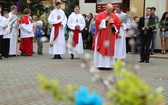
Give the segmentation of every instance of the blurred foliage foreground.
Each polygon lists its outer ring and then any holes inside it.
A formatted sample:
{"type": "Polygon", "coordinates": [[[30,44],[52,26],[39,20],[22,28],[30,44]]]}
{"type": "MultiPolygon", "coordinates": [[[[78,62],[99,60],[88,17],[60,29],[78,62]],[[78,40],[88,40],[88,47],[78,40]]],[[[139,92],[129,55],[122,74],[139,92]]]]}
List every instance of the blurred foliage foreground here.
{"type": "Polygon", "coordinates": [[[110,81],[106,79],[107,91],[107,96],[109,100],[106,102],[104,102],[102,97],[98,94],[95,92],[90,92],[87,87],[81,86],[79,88],[75,85],[69,84],[71,85],[67,85],[67,87],[63,89],[61,88],[58,80],[49,79],[44,76],[38,76],[38,79],[40,83],[42,90],[46,91],[52,94],[55,100],[60,101],[68,101],[75,105],[165,105],[163,97],[162,92],[163,89],[160,87],[155,90],[153,90],[144,82],[136,75],[126,68],[124,63],[120,60],[117,60],[115,64],[113,75],[114,75],[111,79],[110,81]]]}

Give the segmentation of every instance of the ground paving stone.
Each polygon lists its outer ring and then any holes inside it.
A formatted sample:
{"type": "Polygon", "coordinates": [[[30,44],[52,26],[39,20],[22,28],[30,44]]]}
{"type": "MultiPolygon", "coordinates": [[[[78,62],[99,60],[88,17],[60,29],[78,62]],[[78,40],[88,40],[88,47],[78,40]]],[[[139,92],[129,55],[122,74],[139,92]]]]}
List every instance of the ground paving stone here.
{"type": "MultiPolygon", "coordinates": [[[[106,101],[106,94],[104,86],[99,82],[91,82],[92,75],[90,74],[88,69],[84,69],[80,67],[81,63],[81,59],[76,59],[72,60],[70,59],[70,55],[62,55],[63,59],[61,60],[53,60],[52,58],[53,56],[48,54],[48,43],[44,43],[44,51],[43,55],[37,55],[36,53],[31,57],[21,57],[23,56],[15,57],[11,57],[7,59],[3,59],[0,63],[0,105],[72,105],[66,102],[55,102],[52,97],[51,95],[41,91],[37,79],[37,75],[44,75],[50,78],[56,78],[60,80],[60,83],[63,88],[66,84],[75,84],[79,86],[82,85],[86,86],[90,89],[99,93],[106,101]]],[[[164,95],[166,100],[168,100],[168,60],[166,59],[151,58],[149,64],[144,63],[140,64],[139,64],[141,69],[137,71],[136,71],[139,76],[154,89],[161,86],[164,87],[164,95]]],[[[137,55],[127,54],[127,58],[124,60],[128,66],[128,67],[133,68],[134,64],[138,64],[139,59],[139,55],[137,55]]],[[[99,73],[101,74],[101,75],[105,77],[108,76],[111,71],[104,71],[99,73]]],[[[93,52],[90,50],[85,50],[85,52],[91,54],[93,58],[93,52]]],[[[34,44],[34,51],[36,51],[36,44],[34,44]]],[[[83,57],[83,54],[82,56],[79,57],[83,57]]]]}

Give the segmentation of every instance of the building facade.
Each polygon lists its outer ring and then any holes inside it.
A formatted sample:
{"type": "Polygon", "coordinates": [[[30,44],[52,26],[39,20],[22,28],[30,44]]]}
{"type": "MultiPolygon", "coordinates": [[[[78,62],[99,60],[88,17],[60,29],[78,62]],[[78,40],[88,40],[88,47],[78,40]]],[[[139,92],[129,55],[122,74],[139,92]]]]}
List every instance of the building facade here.
{"type": "Polygon", "coordinates": [[[63,10],[65,7],[65,2],[64,1],[66,0],[44,0],[43,3],[44,5],[48,7],[53,6],[54,6],[54,3],[58,1],[63,1],[61,7],[63,10]]]}
{"type": "MultiPolygon", "coordinates": [[[[133,6],[137,8],[137,13],[135,15],[139,17],[143,16],[145,9],[143,8],[150,7],[156,7],[156,15],[159,16],[160,19],[162,15],[165,11],[168,11],[168,0],[129,0],[129,8],[133,6]]],[[[80,11],[81,14],[95,13],[96,11],[96,1],[98,0],[78,0],[80,1],[79,4],[81,8],[80,11]]],[[[156,45],[155,49],[161,49],[160,41],[160,37],[159,33],[160,35],[159,28],[158,31],[156,39],[156,45]]],[[[112,0],[114,1],[116,0],[112,0]]]]}

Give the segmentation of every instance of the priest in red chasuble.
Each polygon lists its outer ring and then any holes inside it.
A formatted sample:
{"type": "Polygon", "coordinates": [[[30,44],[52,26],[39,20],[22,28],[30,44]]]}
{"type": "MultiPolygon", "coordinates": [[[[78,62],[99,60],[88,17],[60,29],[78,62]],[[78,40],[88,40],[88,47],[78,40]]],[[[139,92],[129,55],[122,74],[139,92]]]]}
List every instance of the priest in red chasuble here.
{"type": "Polygon", "coordinates": [[[113,12],[112,14],[113,6],[112,4],[107,4],[106,6],[106,10],[98,14],[95,21],[96,27],[96,31],[94,37],[93,45],[94,55],[94,61],[95,67],[101,70],[111,70],[115,61],[114,56],[115,42],[121,26],[121,22],[119,18],[113,12]]]}
{"type": "Polygon", "coordinates": [[[26,9],[23,11],[24,15],[22,18],[21,18],[19,27],[20,29],[20,36],[21,40],[20,42],[20,46],[19,50],[21,51],[21,55],[24,56],[32,56],[33,54],[33,39],[34,35],[33,26],[32,20],[30,18],[31,11],[30,9],[26,9]]]}

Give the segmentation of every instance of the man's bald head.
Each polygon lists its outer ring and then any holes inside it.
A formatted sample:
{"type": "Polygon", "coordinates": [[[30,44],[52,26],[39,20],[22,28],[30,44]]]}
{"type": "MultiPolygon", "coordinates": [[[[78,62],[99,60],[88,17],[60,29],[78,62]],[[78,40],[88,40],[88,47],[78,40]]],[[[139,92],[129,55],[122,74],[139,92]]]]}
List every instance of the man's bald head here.
{"type": "Polygon", "coordinates": [[[109,4],[106,5],[106,10],[107,14],[111,15],[109,14],[111,14],[113,9],[113,5],[109,3],[109,4]]]}
{"type": "Polygon", "coordinates": [[[106,9],[109,8],[113,9],[113,5],[109,3],[109,4],[106,5],[106,9]]]}

